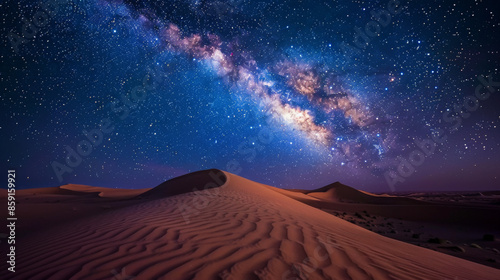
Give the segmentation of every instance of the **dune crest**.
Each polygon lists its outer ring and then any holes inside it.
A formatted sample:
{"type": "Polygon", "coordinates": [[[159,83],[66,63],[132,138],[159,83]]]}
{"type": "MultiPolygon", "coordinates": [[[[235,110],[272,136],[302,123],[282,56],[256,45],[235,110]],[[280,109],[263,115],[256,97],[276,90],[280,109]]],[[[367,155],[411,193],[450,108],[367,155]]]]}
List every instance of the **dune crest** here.
{"type": "Polygon", "coordinates": [[[162,198],[200,190],[207,190],[219,187],[225,184],[227,180],[225,173],[216,169],[211,169],[207,170],[204,170],[191,173],[171,179],[139,195],[138,198],[162,198]]]}

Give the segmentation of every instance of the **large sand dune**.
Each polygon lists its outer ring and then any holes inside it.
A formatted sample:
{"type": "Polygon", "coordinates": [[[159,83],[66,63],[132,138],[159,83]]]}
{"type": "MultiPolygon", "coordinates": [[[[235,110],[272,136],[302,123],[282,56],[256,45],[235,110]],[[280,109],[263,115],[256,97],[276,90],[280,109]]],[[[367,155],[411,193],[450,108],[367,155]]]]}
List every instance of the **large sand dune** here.
{"type": "MultiPolygon", "coordinates": [[[[499,279],[499,270],[387,238],[364,229],[287,196],[271,187],[256,183],[232,174],[215,170],[207,170],[173,181],[169,181],[128,201],[126,206],[67,222],[26,235],[18,240],[17,265],[14,279],[252,279],[479,279],[499,279]]],[[[0,266],[3,272],[7,270],[4,261],[0,266]]]]}

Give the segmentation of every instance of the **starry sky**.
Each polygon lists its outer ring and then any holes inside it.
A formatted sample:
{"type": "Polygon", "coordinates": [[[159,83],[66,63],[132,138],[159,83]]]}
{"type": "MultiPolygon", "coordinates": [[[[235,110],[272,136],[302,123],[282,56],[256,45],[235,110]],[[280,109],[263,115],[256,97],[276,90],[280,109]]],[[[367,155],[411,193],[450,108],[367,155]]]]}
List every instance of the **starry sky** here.
{"type": "Polygon", "coordinates": [[[171,0],[53,0],[45,2],[9,0],[1,3],[3,44],[0,58],[2,163],[3,170],[16,169],[18,188],[48,187],[69,183],[126,188],[153,187],[170,178],[203,169],[219,168],[259,182],[283,188],[312,189],[337,181],[372,192],[500,189],[500,129],[499,16],[496,1],[349,1],[171,0]]]}

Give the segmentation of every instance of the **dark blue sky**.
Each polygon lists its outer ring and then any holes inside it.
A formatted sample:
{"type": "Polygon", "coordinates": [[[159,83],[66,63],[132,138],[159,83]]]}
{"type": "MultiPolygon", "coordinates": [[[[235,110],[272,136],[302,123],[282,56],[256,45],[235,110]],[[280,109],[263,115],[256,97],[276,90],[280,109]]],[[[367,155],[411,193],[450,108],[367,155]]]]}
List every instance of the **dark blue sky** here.
{"type": "Polygon", "coordinates": [[[230,171],[256,181],[284,188],[315,188],[336,181],[369,191],[448,190],[482,190],[499,188],[500,139],[499,55],[498,51],[499,19],[494,1],[411,1],[196,1],[192,0],[154,1],[58,0],[45,7],[31,1],[2,3],[1,107],[2,169],[16,169],[20,188],[43,187],[74,183],[111,187],[136,188],[152,187],[170,178],[200,169],[217,168],[230,171]]]}

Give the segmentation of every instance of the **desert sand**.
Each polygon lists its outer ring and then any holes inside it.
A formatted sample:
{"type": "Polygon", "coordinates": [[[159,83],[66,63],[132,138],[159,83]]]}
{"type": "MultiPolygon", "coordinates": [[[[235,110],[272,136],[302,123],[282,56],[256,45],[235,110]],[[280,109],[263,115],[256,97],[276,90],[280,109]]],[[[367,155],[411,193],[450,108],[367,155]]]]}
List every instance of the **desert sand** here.
{"type": "MultiPolygon", "coordinates": [[[[0,265],[1,272],[9,279],[260,279],[491,279],[500,279],[500,270],[480,264],[389,238],[342,219],[336,211],[365,211],[382,216],[391,213],[397,218],[442,220],[451,212],[460,208],[447,208],[423,200],[365,193],[340,184],[313,191],[283,190],[257,183],[227,172],[212,169],[193,173],[167,181],[152,189],[134,190],[121,190],[75,185],[19,191],[17,195],[20,226],[18,230],[16,272],[5,275],[7,264],[3,261],[0,265]],[[437,209],[443,212],[434,218],[431,212],[437,209]]],[[[479,221],[470,218],[465,224],[486,223],[487,219],[479,221]]]]}

